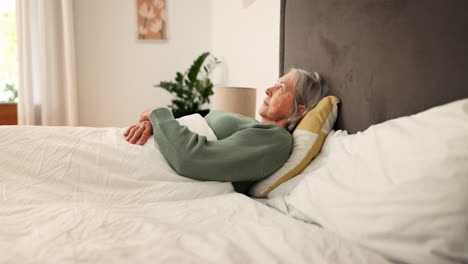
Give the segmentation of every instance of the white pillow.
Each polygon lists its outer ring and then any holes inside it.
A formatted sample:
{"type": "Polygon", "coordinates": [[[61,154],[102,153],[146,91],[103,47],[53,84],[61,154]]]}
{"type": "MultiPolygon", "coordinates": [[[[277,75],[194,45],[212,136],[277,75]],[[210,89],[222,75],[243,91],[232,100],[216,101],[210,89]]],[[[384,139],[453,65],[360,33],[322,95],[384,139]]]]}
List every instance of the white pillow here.
{"type": "Polygon", "coordinates": [[[209,125],[205,118],[204,118],[199,114],[190,114],[192,115],[188,115],[175,119],[178,121],[181,126],[185,126],[191,131],[198,134],[206,137],[208,141],[215,141],[218,139],[209,125]]]}
{"type": "Polygon", "coordinates": [[[371,127],[362,133],[336,138],[333,143],[325,166],[305,176],[299,185],[288,196],[268,202],[295,217],[305,221],[316,223],[368,248],[374,250],[393,261],[412,263],[468,263],[468,99],[464,99],[417,114],[388,121],[371,127]],[[283,201],[283,205],[279,206],[279,200],[283,201]]]}
{"type": "Polygon", "coordinates": [[[310,163],[302,172],[295,177],[283,183],[269,193],[268,192],[267,198],[273,198],[288,195],[299,183],[305,176],[325,166],[328,160],[328,157],[330,153],[330,147],[334,145],[334,141],[338,139],[337,138],[348,135],[347,131],[339,130],[337,131],[331,130],[328,135],[324,142],[320,152],[310,163]]]}

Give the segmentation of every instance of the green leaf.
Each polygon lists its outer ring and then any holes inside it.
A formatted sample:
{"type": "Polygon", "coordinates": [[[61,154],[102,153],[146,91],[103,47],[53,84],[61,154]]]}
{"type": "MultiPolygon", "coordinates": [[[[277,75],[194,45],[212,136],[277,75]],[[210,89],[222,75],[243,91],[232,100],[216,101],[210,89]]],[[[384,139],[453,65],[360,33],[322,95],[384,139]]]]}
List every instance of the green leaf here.
{"type": "Polygon", "coordinates": [[[193,102],[189,110],[190,111],[195,111],[199,110],[199,103],[197,102],[193,102]]]}
{"type": "Polygon", "coordinates": [[[183,74],[179,72],[177,72],[176,75],[175,81],[178,83],[182,83],[184,78],[183,74]]]}
{"type": "Polygon", "coordinates": [[[172,109],[174,110],[186,111],[186,103],[183,101],[175,99],[174,100],[173,98],[172,103],[175,107],[175,108],[172,109]]]}
{"type": "Polygon", "coordinates": [[[194,81],[196,80],[201,67],[206,59],[210,53],[208,52],[204,52],[206,53],[202,53],[193,63],[188,72],[188,79],[193,82],[194,81]]]}
{"type": "Polygon", "coordinates": [[[184,82],[187,87],[192,88],[194,85],[193,86],[192,81],[186,79],[184,82]]]}

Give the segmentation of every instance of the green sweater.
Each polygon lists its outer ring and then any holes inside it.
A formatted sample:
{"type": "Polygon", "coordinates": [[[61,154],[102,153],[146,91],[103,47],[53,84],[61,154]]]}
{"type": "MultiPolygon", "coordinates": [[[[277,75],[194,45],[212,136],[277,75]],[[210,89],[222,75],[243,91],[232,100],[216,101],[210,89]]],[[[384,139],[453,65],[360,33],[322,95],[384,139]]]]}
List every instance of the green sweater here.
{"type": "Polygon", "coordinates": [[[208,141],[206,137],[192,132],[186,127],[181,125],[174,118],[171,111],[165,108],[160,108],[153,111],[150,116],[150,120],[153,126],[154,136],[162,154],[174,170],[181,175],[195,180],[232,182],[237,191],[246,192],[251,183],[271,175],[286,162],[290,154],[293,142],[291,134],[285,129],[275,124],[262,124],[255,120],[240,115],[219,111],[212,111],[205,118],[217,137],[218,141],[208,141]]]}

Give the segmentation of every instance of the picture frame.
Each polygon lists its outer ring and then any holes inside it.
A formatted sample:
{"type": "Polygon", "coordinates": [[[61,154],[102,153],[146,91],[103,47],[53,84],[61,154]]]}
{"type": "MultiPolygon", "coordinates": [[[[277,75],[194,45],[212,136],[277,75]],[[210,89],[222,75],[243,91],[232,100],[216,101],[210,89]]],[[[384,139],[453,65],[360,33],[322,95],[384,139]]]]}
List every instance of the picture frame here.
{"type": "Polygon", "coordinates": [[[167,40],[167,23],[166,0],[137,0],[137,24],[138,40],[167,40]]]}

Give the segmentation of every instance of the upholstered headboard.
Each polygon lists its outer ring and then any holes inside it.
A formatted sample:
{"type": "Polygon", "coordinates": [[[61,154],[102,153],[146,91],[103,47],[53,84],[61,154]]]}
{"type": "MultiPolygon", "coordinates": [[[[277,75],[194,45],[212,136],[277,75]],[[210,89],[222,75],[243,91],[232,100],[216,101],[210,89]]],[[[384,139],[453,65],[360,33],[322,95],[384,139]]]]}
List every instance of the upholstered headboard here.
{"type": "Polygon", "coordinates": [[[342,99],[339,117],[335,128],[354,132],[364,130],[373,124],[401,116],[413,114],[431,107],[459,99],[468,97],[468,0],[282,0],[282,8],[280,70],[281,75],[293,67],[321,73],[330,86],[332,94],[336,95],[342,99]]]}

